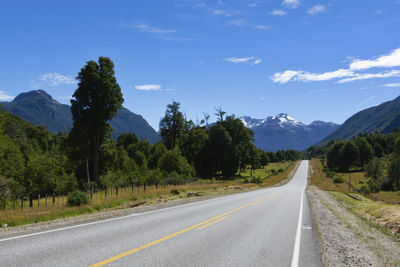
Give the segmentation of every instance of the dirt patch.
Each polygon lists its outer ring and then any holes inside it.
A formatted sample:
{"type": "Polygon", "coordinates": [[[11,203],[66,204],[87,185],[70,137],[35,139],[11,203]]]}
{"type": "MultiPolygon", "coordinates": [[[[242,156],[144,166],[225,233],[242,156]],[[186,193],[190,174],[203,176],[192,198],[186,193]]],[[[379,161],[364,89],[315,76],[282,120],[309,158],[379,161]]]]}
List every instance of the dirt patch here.
{"type": "Polygon", "coordinates": [[[388,236],[379,231],[363,221],[347,210],[346,207],[329,193],[321,190],[314,186],[310,186],[307,191],[308,198],[309,198],[320,241],[323,265],[326,266],[399,266],[400,258],[400,244],[388,236]]]}

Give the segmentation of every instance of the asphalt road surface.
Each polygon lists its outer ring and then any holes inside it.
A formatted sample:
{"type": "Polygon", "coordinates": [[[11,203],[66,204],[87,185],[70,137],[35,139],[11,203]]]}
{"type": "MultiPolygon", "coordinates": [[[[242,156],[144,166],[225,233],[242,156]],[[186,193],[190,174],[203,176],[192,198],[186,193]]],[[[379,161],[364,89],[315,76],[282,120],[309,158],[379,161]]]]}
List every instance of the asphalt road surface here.
{"type": "Polygon", "coordinates": [[[51,231],[18,236],[0,240],[0,266],[171,266],[321,266],[319,247],[312,221],[307,199],[304,193],[308,170],[308,161],[303,161],[292,180],[284,186],[265,189],[231,195],[139,214],[135,214],[71,227],[55,229],[51,231]]]}

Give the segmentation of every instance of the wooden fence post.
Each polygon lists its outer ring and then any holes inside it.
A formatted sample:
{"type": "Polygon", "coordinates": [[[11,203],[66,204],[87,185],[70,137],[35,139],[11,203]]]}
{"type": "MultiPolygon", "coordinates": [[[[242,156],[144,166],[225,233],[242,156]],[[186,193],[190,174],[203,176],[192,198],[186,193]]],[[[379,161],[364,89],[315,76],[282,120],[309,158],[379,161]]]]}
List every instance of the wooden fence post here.
{"type": "Polygon", "coordinates": [[[40,194],[38,194],[38,208],[40,208],[40,194]]]}
{"type": "Polygon", "coordinates": [[[45,207],[47,210],[47,199],[48,195],[46,193],[45,198],[45,207]]]}
{"type": "Polygon", "coordinates": [[[55,193],[53,193],[52,200],[53,207],[55,204],[55,193]]]}
{"type": "Polygon", "coordinates": [[[21,196],[21,210],[23,210],[24,206],[24,196],[21,196]]]}

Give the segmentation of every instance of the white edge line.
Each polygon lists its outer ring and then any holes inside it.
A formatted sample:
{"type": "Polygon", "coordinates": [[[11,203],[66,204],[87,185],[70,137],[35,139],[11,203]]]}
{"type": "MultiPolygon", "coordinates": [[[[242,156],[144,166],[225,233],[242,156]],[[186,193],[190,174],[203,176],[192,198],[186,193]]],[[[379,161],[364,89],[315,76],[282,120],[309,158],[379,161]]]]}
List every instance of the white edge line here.
{"type": "MultiPolygon", "coordinates": [[[[17,236],[7,238],[3,239],[0,239],[0,242],[2,242],[28,237],[44,234],[61,231],[87,226],[97,224],[113,221],[138,216],[154,213],[183,207],[190,206],[213,201],[232,196],[233,195],[227,195],[229,196],[225,196],[217,197],[212,199],[204,200],[197,201],[192,203],[188,203],[180,205],[169,207],[162,209],[158,209],[146,212],[140,213],[136,213],[124,216],[113,218],[98,221],[87,223],[80,224],[66,227],[60,228],[44,231],[17,236]]],[[[270,189],[276,189],[280,187],[272,187],[270,188],[261,189],[261,190],[270,189]]],[[[254,190],[256,191],[246,192],[242,192],[245,193],[251,193],[259,190],[254,190]]]]}
{"type": "Polygon", "coordinates": [[[291,265],[291,267],[298,267],[299,257],[300,247],[301,233],[302,217],[303,211],[302,213],[303,207],[303,200],[305,188],[304,188],[301,195],[300,208],[297,228],[295,241],[292,258],[291,265]]]}

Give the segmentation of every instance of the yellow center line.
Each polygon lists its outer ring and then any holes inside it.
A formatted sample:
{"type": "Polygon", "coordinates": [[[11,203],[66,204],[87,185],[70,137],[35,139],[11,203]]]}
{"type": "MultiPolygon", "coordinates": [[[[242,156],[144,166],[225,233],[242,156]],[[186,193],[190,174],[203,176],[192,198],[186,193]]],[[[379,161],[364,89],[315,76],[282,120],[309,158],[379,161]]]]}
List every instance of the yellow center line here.
{"type": "Polygon", "coordinates": [[[202,229],[208,226],[207,224],[211,225],[212,224],[227,218],[233,213],[238,211],[246,207],[257,204],[261,201],[276,194],[282,190],[282,189],[261,198],[257,200],[244,205],[214,217],[179,231],[169,235],[163,237],[141,246],[125,252],[107,259],[92,265],[89,267],[99,267],[115,261],[144,249],[162,242],[184,233],[193,229],[198,228],[206,224],[202,229]]]}
{"type": "Polygon", "coordinates": [[[197,230],[201,230],[209,226],[219,222],[225,219],[226,219],[232,215],[228,215],[226,216],[213,221],[198,228],[197,229],[197,230]]]}

